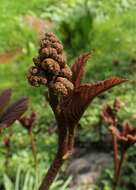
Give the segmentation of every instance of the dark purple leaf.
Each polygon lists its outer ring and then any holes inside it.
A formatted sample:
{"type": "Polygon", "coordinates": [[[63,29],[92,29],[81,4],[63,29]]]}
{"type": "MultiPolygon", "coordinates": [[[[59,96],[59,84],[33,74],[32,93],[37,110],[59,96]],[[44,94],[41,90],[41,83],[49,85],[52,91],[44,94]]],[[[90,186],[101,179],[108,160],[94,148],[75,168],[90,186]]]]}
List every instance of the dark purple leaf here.
{"type": "Polygon", "coordinates": [[[28,104],[28,99],[25,97],[24,97],[20,99],[14,103],[1,115],[0,119],[0,123],[2,124],[6,124],[8,126],[12,124],[13,124],[14,121],[20,118],[23,113],[27,110],[28,104]]]}
{"type": "Polygon", "coordinates": [[[0,96],[0,113],[5,109],[8,104],[10,100],[11,94],[12,93],[11,89],[6,89],[8,90],[3,91],[0,96]]]}

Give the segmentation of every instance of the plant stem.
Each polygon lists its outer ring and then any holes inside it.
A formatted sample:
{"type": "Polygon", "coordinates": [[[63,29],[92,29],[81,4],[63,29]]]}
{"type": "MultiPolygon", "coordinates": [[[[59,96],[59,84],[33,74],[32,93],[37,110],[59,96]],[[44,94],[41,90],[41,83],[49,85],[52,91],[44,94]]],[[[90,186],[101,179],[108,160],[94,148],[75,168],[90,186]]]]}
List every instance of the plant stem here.
{"type": "Polygon", "coordinates": [[[8,173],[9,165],[9,161],[11,156],[11,152],[10,145],[8,146],[6,146],[6,150],[5,161],[5,169],[6,173],[8,173]]]}
{"type": "Polygon", "coordinates": [[[43,181],[39,189],[40,190],[49,190],[50,187],[55,178],[61,167],[64,161],[58,154],[52,164],[43,180],[43,181]]]}
{"type": "Polygon", "coordinates": [[[125,158],[125,152],[124,150],[121,154],[121,158],[119,162],[117,171],[116,175],[114,175],[113,183],[113,187],[112,190],[116,190],[119,182],[120,175],[123,162],[125,158]]]}
{"type": "Polygon", "coordinates": [[[72,153],[71,152],[73,148],[73,140],[74,132],[70,134],[69,133],[67,125],[64,121],[59,125],[58,126],[58,132],[59,136],[58,143],[58,152],[55,159],[54,160],[51,165],[51,166],[48,171],[42,182],[41,186],[40,186],[39,190],[49,190],[50,187],[59,171],[65,160],[69,158],[70,157],[72,153]]]}
{"type": "Polygon", "coordinates": [[[63,144],[60,144],[59,142],[58,152],[55,159],[54,160],[51,165],[45,177],[44,178],[40,187],[39,190],[48,190],[53,182],[62,165],[63,165],[64,160],[63,157],[64,153],[61,152],[64,151],[65,148],[65,141],[63,141],[63,144]],[[63,146],[64,148],[62,148],[63,146]]]}
{"type": "Polygon", "coordinates": [[[114,150],[114,175],[116,176],[118,168],[119,163],[118,156],[118,148],[117,139],[115,135],[112,135],[113,146],[114,150]]]}
{"type": "Polygon", "coordinates": [[[30,137],[32,150],[33,157],[34,159],[35,167],[37,170],[37,159],[36,146],[34,136],[31,128],[29,132],[30,137]]]}

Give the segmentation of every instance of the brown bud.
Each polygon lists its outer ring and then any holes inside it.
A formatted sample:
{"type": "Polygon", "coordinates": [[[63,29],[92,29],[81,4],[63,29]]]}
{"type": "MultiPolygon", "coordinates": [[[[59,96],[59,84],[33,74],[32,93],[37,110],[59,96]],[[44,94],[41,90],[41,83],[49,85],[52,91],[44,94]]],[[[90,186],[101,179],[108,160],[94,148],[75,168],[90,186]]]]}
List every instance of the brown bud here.
{"type": "Polygon", "coordinates": [[[41,50],[40,56],[41,55],[45,57],[48,57],[50,52],[49,53],[49,49],[47,47],[42,49],[41,50]]]}
{"type": "Polygon", "coordinates": [[[58,42],[54,43],[53,42],[52,47],[56,49],[58,54],[62,53],[63,49],[63,47],[61,43],[56,43],[58,42]]]}
{"type": "Polygon", "coordinates": [[[41,39],[41,48],[44,47],[50,47],[51,46],[51,42],[47,39],[43,39],[42,41],[41,39]]]}
{"type": "Polygon", "coordinates": [[[36,75],[38,73],[38,69],[35,67],[31,67],[29,71],[31,74],[36,75]]]}
{"type": "Polygon", "coordinates": [[[73,91],[74,87],[72,83],[67,79],[66,78],[58,77],[56,81],[55,82],[53,81],[49,84],[49,88],[52,89],[55,94],[59,96],[66,96],[73,91]]]}
{"type": "Polygon", "coordinates": [[[40,78],[37,76],[30,75],[28,74],[27,78],[29,82],[32,86],[38,87],[40,84],[40,78]]]}
{"type": "Polygon", "coordinates": [[[57,83],[50,83],[50,84],[49,88],[52,89],[54,94],[58,96],[64,96],[68,95],[68,91],[66,87],[60,82],[55,82],[57,83]]]}
{"type": "Polygon", "coordinates": [[[41,61],[40,58],[41,57],[36,57],[38,58],[33,58],[33,63],[34,61],[35,66],[39,66],[41,61]]]}
{"type": "Polygon", "coordinates": [[[44,69],[44,70],[49,72],[50,73],[54,73],[52,74],[57,75],[59,73],[60,69],[60,67],[58,63],[52,59],[50,58],[48,58],[44,60],[41,64],[42,69],[44,69]]]}
{"type": "Polygon", "coordinates": [[[61,55],[57,55],[55,58],[55,56],[53,57],[59,64],[61,68],[64,68],[66,63],[66,57],[65,56],[60,54],[61,55]]]}
{"type": "Polygon", "coordinates": [[[51,32],[46,32],[45,35],[45,37],[51,37],[51,36],[55,37],[55,34],[51,32]]]}
{"type": "Polygon", "coordinates": [[[40,77],[40,80],[42,85],[46,85],[48,81],[47,82],[47,78],[43,77],[40,77]]]}
{"type": "Polygon", "coordinates": [[[48,39],[53,43],[58,42],[58,39],[54,36],[52,36],[48,39]]]}
{"type": "Polygon", "coordinates": [[[72,82],[71,82],[67,79],[62,77],[58,77],[56,81],[56,82],[60,82],[66,87],[69,92],[70,92],[74,90],[74,86],[72,82]]]}
{"type": "Polygon", "coordinates": [[[50,57],[50,59],[53,55],[53,57],[57,57],[57,52],[55,48],[47,47],[49,48],[44,48],[42,49],[40,54],[43,58],[47,58],[50,57]]]}
{"type": "Polygon", "coordinates": [[[71,79],[72,75],[72,72],[68,65],[64,65],[66,66],[62,69],[61,68],[60,75],[60,76],[64,77],[68,79],[71,79]]]}

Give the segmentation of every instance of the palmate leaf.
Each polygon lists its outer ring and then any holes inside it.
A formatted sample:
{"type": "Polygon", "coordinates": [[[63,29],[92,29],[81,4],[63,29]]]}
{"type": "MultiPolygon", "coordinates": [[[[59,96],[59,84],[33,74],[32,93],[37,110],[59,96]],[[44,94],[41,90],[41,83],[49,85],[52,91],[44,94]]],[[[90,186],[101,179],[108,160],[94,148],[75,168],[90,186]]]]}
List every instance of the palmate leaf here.
{"type": "Polygon", "coordinates": [[[5,109],[8,104],[10,100],[11,94],[12,93],[11,89],[6,89],[8,90],[3,91],[0,96],[0,113],[5,109]]]}
{"type": "Polygon", "coordinates": [[[81,55],[77,58],[77,59],[75,63],[76,64],[73,64],[71,68],[72,72],[72,81],[75,87],[78,87],[81,83],[81,81],[84,75],[84,68],[85,64],[89,58],[90,57],[90,53],[85,53],[81,55]]]}
{"type": "Polygon", "coordinates": [[[111,78],[103,81],[101,81],[97,83],[91,84],[88,83],[80,85],[79,87],[75,89],[72,95],[68,98],[64,100],[63,105],[63,109],[65,114],[67,118],[73,122],[78,122],[85,110],[88,106],[94,97],[95,97],[99,94],[111,88],[116,85],[118,85],[122,83],[127,81],[126,79],[114,76],[114,77],[111,78]]]}
{"type": "Polygon", "coordinates": [[[23,113],[27,110],[28,104],[28,99],[25,97],[24,97],[20,99],[14,103],[9,107],[8,108],[1,116],[0,119],[0,124],[2,125],[4,124],[8,126],[12,124],[13,124],[14,121],[20,118],[23,113]]]}

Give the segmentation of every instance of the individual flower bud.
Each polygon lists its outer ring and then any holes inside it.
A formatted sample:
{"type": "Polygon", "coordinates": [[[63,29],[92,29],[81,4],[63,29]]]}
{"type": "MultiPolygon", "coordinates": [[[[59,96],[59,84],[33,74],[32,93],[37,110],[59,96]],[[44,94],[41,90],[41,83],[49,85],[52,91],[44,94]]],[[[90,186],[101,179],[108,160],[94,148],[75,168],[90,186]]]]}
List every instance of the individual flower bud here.
{"type": "Polygon", "coordinates": [[[58,54],[62,53],[63,49],[63,47],[61,43],[55,42],[57,43],[52,43],[52,47],[56,49],[58,54]]]}
{"type": "Polygon", "coordinates": [[[46,85],[48,81],[47,82],[47,78],[43,77],[40,77],[40,81],[42,85],[46,85]]]}
{"type": "Polygon", "coordinates": [[[66,64],[66,57],[63,55],[60,54],[56,56],[53,55],[53,57],[59,64],[61,68],[64,68],[66,64]]]}
{"type": "Polygon", "coordinates": [[[64,96],[68,95],[68,91],[66,87],[60,82],[58,82],[52,83],[54,82],[50,83],[49,87],[53,92],[55,95],[60,96],[64,96]]]}
{"type": "Polygon", "coordinates": [[[66,66],[62,69],[61,68],[60,75],[60,76],[64,77],[68,79],[71,79],[72,75],[72,72],[68,65],[64,65],[66,66]]]}
{"type": "Polygon", "coordinates": [[[49,48],[46,47],[46,48],[41,49],[40,55],[43,57],[46,57],[44,58],[48,57],[50,52],[49,53],[49,48]]]}
{"type": "Polygon", "coordinates": [[[55,36],[52,36],[49,38],[50,42],[55,43],[57,42],[60,43],[59,39],[54,35],[55,36]]]}
{"type": "Polygon", "coordinates": [[[52,36],[55,37],[55,34],[51,32],[46,32],[45,35],[45,37],[49,37],[48,38],[52,36]]]}
{"type": "Polygon", "coordinates": [[[50,58],[48,58],[44,60],[41,64],[42,69],[43,69],[48,72],[53,74],[56,75],[59,73],[60,69],[60,67],[58,63],[52,59],[50,58]]]}
{"type": "Polygon", "coordinates": [[[41,51],[40,56],[44,58],[46,58],[51,57],[49,58],[53,57],[57,57],[57,52],[55,48],[47,47],[49,48],[43,48],[41,51]]]}
{"type": "Polygon", "coordinates": [[[61,82],[68,90],[70,92],[74,90],[74,86],[72,82],[71,82],[67,79],[62,77],[58,77],[56,81],[57,82],[61,82]]]}
{"type": "Polygon", "coordinates": [[[45,47],[51,47],[51,43],[48,39],[44,39],[42,40],[41,41],[40,47],[42,48],[45,47]]]}
{"type": "Polygon", "coordinates": [[[62,77],[58,77],[56,80],[57,81],[53,81],[49,84],[49,88],[52,90],[53,90],[54,93],[59,96],[66,96],[70,94],[74,89],[74,87],[73,83],[72,83],[67,79],[62,77]]]}
{"type": "Polygon", "coordinates": [[[52,36],[51,35],[50,40],[52,43],[53,43],[57,41],[56,37],[52,36]]]}
{"type": "Polygon", "coordinates": [[[50,56],[56,57],[57,55],[57,50],[54,48],[49,48],[49,52],[50,56]]]}
{"type": "Polygon", "coordinates": [[[48,33],[45,33],[45,39],[47,39],[52,42],[59,42],[59,40],[54,33],[50,32],[46,32],[48,33]]]}
{"type": "Polygon", "coordinates": [[[39,72],[38,71],[37,67],[31,67],[29,72],[33,75],[35,75],[39,72]]]}
{"type": "Polygon", "coordinates": [[[28,76],[30,75],[27,76],[29,83],[33,86],[38,87],[39,85],[40,79],[36,76],[28,76]]]}
{"type": "Polygon", "coordinates": [[[34,61],[35,66],[40,66],[41,59],[39,58],[41,57],[36,57],[38,58],[33,58],[33,63],[34,61]]]}

